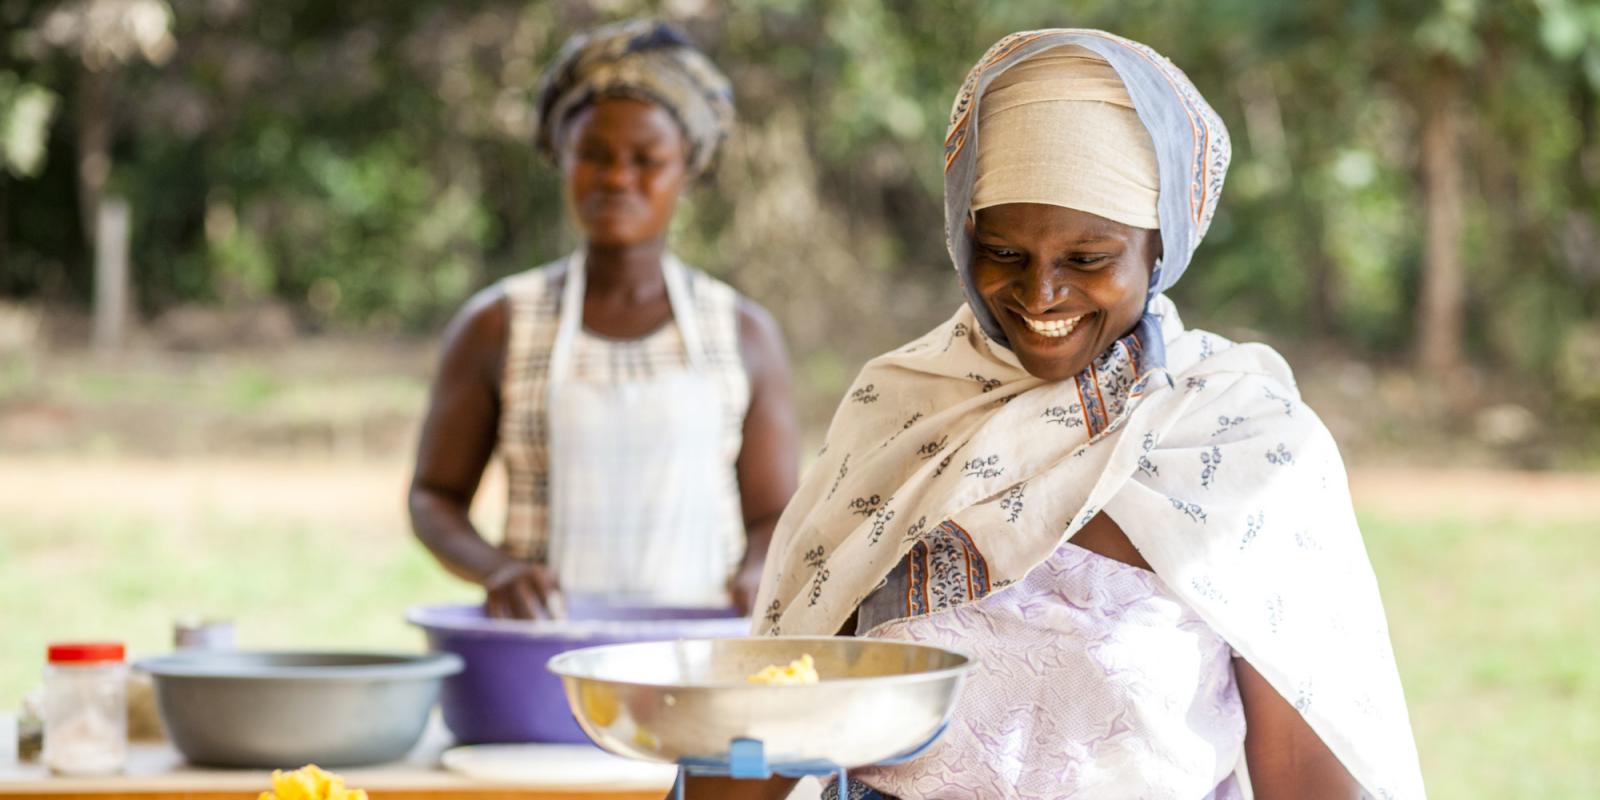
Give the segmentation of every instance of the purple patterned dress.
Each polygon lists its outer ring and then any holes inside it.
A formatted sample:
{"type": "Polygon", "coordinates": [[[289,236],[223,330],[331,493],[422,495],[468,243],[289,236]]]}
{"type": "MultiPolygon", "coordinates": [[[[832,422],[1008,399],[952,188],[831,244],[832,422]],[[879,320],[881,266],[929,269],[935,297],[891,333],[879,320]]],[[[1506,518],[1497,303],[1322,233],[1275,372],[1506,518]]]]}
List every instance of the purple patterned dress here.
{"type": "Polygon", "coordinates": [[[853,772],[849,797],[950,798],[1091,798],[1124,797],[1232,800],[1241,796],[1232,774],[1242,754],[1245,722],[1231,664],[1231,647],[1152,573],[1090,552],[1069,542],[1020,582],[974,602],[913,616],[898,616],[908,596],[925,590],[906,563],[863,605],[861,620],[869,637],[926,643],[968,653],[981,663],[965,685],[947,732],[922,757],[902,765],[853,772]],[[897,617],[877,623],[874,615],[897,617]]]}

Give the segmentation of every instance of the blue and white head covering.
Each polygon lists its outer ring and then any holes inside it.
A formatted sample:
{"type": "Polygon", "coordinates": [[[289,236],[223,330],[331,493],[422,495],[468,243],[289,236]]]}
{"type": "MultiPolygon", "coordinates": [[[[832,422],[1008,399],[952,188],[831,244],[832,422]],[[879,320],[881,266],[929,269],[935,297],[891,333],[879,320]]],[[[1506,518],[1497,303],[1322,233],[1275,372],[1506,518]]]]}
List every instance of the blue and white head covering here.
{"type": "Polygon", "coordinates": [[[980,103],[995,78],[1042,52],[1075,45],[1106,60],[1123,81],[1137,113],[1154,144],[1159,180],[1157,211],[1164,253],[1152,271],[1146,313],[1140,324],[1140,340],[1147,346],[1143,358],[1148,367],[1165,364],[1155,299],[1179,280],[1206,232],[1217,207],[1232,149],[1226,126],[1180,69],[1147,46],[1103,31],[1083,29],[1051,29],[1011,34],[995,44],[969,73],[954,102],[945,144],[945,214],[947,246],[979,325],[994,342],[1006,345],[1006,336],[977,291],[970,272],[973,244],[967,227],[977,174],[980,103]]]}

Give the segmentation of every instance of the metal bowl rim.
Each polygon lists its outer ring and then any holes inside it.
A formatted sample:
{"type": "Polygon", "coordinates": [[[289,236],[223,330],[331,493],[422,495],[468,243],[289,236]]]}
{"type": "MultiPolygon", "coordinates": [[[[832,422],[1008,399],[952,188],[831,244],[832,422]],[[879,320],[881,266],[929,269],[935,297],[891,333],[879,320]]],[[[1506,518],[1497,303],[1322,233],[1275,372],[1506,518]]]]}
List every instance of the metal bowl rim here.
{"type": "Polygon", "coordinates": [[[863,638],[854,640],[872,645],[887,645],[908,647],[950,654],[961,659],[960,663],[940,669],[883,676],[864,676],[824,679],[814,684],[764,684],[741,682],[678,684],[617,680],[590,676],[563,669],[562,660],[575,660],[585,653],[662,644],[719,643],[747,641],[825,642],[834,643],[851,637],[824,636],[786,636],[782,637],[748,637],[713,639],[680,639],[649,642],[635,642],[601,645],[563,652],[552,657],[546,663],[547,670],[563,679],[616,686],[640,687],[688,692],[703,690],[814,690],[820,687],[841,688],[865,685],[883,686],[887,684],[931,682],[964,675],[977,667],[976,660],[964,653],[946,648],[912,642],[863,638]]]}
{"type": "Polygon", "coordinates": [[[422,653],[269,650],[181,651],[139,659],[132,664],[135,669],[159,678],[272,682],[305,679],[342,681],[439,679],[456,674],[464,669],[464,661],[455,654],[442,652],[422,653]],[[274,656],[395,659],[387,663],[344,665],[302,666],[247,664],[235,671],[221,671],[207,665],[233,656],[274,656]]]}

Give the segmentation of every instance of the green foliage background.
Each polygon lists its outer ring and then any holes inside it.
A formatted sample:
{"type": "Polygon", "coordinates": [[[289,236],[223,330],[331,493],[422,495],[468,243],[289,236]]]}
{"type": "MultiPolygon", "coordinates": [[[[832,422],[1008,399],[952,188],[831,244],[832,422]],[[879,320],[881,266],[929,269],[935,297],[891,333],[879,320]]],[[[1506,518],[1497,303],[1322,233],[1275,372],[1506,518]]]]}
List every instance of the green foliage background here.
{"type": "Polygon", "coordinates": [[[1599,403],[1600,167],[1595,98],[1600,82],[1600,6],[1592,0],[1124,0],[848,0],[454,1],[169,0],[175,52],[158,66],[135,60],[113,68],[111,102],[92,109],[77,101],[84,64],[40,35],[52,12],[97,0],[0,0],[0,135],[23,95],[54,101],[46,156],[33,170],[0,170],[0,295],[86,305],[91,271],[75,195],[75,129],[88,113],[109,114],[115,131],[109,189],[133,202],[138,304],[147,318],[183,303],[287,302],[307,329],[433,332],[475,287],[554,257],[572,246],[554,173],[529,147],[531,89],[541,68],[571,31],[626,15],[655,14],[679,21],[736,81],[740,126],[718,169],[681,215],[675,246],[695,263],[731,279],[779,315],[806,376],[834,387],[858,360],[901,342],[946,315],[958,298],[942,247],[940,145],[949,101],[967,68],[992,41],[1013,30],[1050,26],[1103,27],[1149,43],[1182,65],[1229,123],[1236,160],[1214,228],[1177,296],[1194,324],[1334,344],[1365,357],[1403,358],[1414,340],[1426,201],[1419,178],[1419,112],[1438,97],[1439,76],[1453,76],[1465,175],[1466,348],[1471,360],[1507,377],[1540,376],[1539,390],[1583,409],[1599,403]]]}

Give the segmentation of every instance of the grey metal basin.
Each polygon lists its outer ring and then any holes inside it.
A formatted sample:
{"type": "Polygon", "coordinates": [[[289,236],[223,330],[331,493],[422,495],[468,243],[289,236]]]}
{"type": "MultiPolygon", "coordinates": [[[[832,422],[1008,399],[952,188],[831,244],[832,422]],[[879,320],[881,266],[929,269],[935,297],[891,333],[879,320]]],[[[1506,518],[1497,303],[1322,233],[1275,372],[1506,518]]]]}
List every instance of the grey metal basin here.
{"type": "Polygon", "coordinates": [[[727,758],[733,739],[759,739],[770,764],[825,761],[851,769],[903,755],[934,737],[950,713],[964,677],[976,664],[961,654],[918,644],[846,637],[800,638],[765,637],[612,645],[568,652],[551,659],[548,669],[562,677],[572,712],[586,733],[603,749],[627,757],[658,762],[713,761],[727,758]],[[821,682],[810,685],[751,685],[745,678],[771,664],[787,664],[804,654],[812,654],[821,682]]]}
{"type": "Polygon", "coordinates": [[[215,767],[295,768],[310,763],[331,767],[378,763],[402,758],[418,741],[437,697],[442,679],[462,670],[460,658],[449,654],[407,655],[348,653],[191,651],[139,660],[135,666],[153,676],[160,716],[175,746],[191,763],[215,767]]]}

